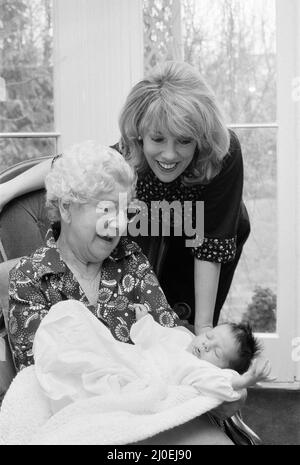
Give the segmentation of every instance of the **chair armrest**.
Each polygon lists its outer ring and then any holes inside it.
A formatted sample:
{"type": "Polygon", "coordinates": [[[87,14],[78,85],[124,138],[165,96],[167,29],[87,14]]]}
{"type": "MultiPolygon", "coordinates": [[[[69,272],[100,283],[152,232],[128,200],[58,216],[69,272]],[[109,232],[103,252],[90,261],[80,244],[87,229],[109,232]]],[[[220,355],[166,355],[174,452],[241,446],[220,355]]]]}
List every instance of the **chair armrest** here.
{"type": "Polygon", "coordinates": [[[2,330],[0,334],[0,342],[1,346],[0,347],[1,354],[0,361],[0,407],[5,394],[11,383],[16,374],[16,372],[12,357],[7,335],[5,331],[2,330]]]}
{"type": "Polygon", "coordinates": [[[8,295],[9,279],[9,273],[12,268],[18,263],[20,259],[16,258],[17,259],[13,259],[0,263],[0,315],[2,310],[4,318],[5,326],[7,327],[8,308],[9,302],[8,304],[9,299],[8,295]]]}
{"type": "Polygon", "coordinates": [[[210,414],[211,420],[222,429],[233,442],[236,445],[262,445],[262,441],[256,433],[249,427],[245,423],[242,418],[241,412],[239,410],[235,415],[225,420],[220,420],[210,414]]]}

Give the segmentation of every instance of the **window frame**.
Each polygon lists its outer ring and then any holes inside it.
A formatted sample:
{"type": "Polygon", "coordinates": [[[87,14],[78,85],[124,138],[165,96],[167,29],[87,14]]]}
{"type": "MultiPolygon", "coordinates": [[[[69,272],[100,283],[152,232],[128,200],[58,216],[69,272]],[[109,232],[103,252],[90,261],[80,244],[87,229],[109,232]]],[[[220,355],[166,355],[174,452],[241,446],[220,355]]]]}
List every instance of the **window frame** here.
{"type": "Polygon", "coordinates": [[[299,136],[297,130],[297,121],[300,129],[300,112],[292,98],[292,86],[295,76],[300,75],[300,57],[299,36],[297,42],[297,32],[300,28],[300,3],[296,0],[276,0],[277,76],[277,121],[273,123],[231,124],[232,128],[277,128],[277,238],[278,242],[277,269],[277,327],[275,333],[257,333],[257,337],[262,341],[265,349],[263,355],[271,360],[273,372],[277,382],[265,386],[275,387],[300,388],[300,366],[292,360],[293,339],[300,336],[300,316],[297,312],[297,303],[300,297],[300,292],[297,285],[299,277],[300,265],[299,261],[300,253],[300,248],[298,244],[300,209],[297,199],[300,195],[299,176],[299,169],[297,158],[300,149],[299,136]]]}

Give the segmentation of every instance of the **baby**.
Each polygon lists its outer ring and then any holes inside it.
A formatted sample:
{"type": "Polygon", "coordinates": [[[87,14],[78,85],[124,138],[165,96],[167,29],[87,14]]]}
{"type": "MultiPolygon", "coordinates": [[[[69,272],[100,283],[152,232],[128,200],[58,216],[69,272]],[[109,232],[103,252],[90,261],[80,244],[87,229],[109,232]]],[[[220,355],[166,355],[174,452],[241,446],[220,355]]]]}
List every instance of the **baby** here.
{"type": "MultiPolygon", "coordinates": [[[[249,325],[228,323],[217,326],[198,336],[193,336],[189,345],[184,349],[199,359],[207,362],[221,369],[230,369],[232,373],[231,380],[231,386],[236,392],[252,386],[261,381],[268,381],[273,380],[270,377],[271,368],[269,360],[257,357],[262,350],[258,341],[254,336],[249,325]]],[[[139,304],[134,304],[137,322],[149,314],[146,306],[139,304]]]]}
{"type": "Polygon", "coordinates": [[[108,396],[132,409],[150,412],[158,412],[200,396],[209,410],[223,401],[234,401],[241,398],[243,389],[269,378],[271,368],[269,362],[254,357],[259,353],[259,345],[248,327],[230,324],[220,325],[203,334],[196,336],[186,328],[178,326],[174,328],[164,327],[155,321],[145,305],[134,304],[130,306],[137,320],[130,329],[131,344],[125,344],[115,339],[109,330],[82,302],[69,300],[55,304],[44,318],[36,333],[33,346],[36,376],[44,393],[50,400],[53,412],[81,399],[96,396],[108,396]]]}

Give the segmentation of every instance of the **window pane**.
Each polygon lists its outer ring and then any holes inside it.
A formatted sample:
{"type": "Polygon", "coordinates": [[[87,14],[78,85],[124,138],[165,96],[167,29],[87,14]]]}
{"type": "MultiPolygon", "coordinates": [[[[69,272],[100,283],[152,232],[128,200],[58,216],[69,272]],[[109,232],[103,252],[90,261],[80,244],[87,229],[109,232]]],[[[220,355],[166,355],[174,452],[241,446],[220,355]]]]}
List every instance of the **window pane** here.
{"type": "Polygon", "coordinates": [[[144,0],[144,46],[145,74],[158,63],[170,59],[183,59],[197,68],[206,79],[222,103],[228,121],[233,123],[272,122],[276,120],[276,0],[270,0],[155,0],[144,0]]]}
{"type": "Polygon", "coordinates": [[[144,35],[144,70],[146,74],[157,64],[166,60],[179,60],[183,59],[181,45],[181,0],[143,0],[143,7],[144,35]]]}
{"type": "Polygon", "coordinates": [[[16,164],[24,160],[39,157],[52,155],[56,155],[56,142],[55,138],[37,138],[39,139],[26,138],[0,139],[0,172],[7,168],[16,164]]]}
{"type": "MultiPolygon", "coordinates": [[[[25,132],[54,131],[53,97],[52,28],[52,0],[0,0],[0,111],[0,132],[25,132]]],[[[4,155],[9,158],[9,152],[4,155]]]]}
{"type": "Polygon", "coordinates": [[[275,0],[182,0],[182,15],[184,50],[184,60],[195,66],[203,75],[216,93],[224,108],[228,121],[236,123],[267,122],[276,121],[276,46],[275,33],[276,29],[275,6],[275,0]]]}
{"type": "Polygon", "coordinates": [[[240,129],[235,131],[240,139],[243,152],[245,176],[244,198],[251,222],[251,234],[245,245],[232,285],[230,293],[222,311],[221,320],[227,319],[239,322],[244,317],[250,318],[256,332],[272,332],[276,330],[276,300],[277,278],[277,205],[276,182],[276,129],[240,129]]]}

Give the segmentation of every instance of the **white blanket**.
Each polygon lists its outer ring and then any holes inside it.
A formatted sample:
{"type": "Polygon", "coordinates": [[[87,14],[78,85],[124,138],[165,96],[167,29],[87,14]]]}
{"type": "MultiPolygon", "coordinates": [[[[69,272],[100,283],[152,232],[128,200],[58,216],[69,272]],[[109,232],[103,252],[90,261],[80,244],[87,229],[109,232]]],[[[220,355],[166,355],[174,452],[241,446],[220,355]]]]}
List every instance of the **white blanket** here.
{"type": "MultiPolygon", "coordinates": [[[[111,395],[93,397],[75,402],[51,416],[50,404],[40,387],[36,377],[33,365],[25,369],[19,373],[13,382],[4,399],[0,416],[0,445],[14,444],[21,445],[62,445],[66,444],[95,445],[117,445],[134,443],[184,423],[202,414],[215,407],[221,402],[216,399],[208,396],[201,396],[185,401],[181,404],[157,413],[138,413],[136,399],[123,397],[118,399],[111,395]]],[[[142,405],[142,397],[137,404],[142,405]]]]}
{"type": "MultiPolygon", "coordinates": [[[[0,444],[128,444],[137,442],[184,423],[216,407],[224,400],[223,392],[226,382],[211,394],[209,390],[199,391],[199,378],[191,368],[198,360],[190,354],[186,354],[188,358],[180,359],[180,351],[176,351],[179,342],[190,340],[190,335],[179,330],[161,328],[153,322],[151,317],[141,320],[132,329],[131,336],[137,345],[124,344],[113,340],[107,328],[101,323],[80,303],[73,301],[58,303],[42,321],[34,342],[35,365],[24,369],[15,378],[3,401],[0,417],[0,444]]],[[[224,399],[231,400],[239,398],[239,394],[226,390],[224,399]]]]}

